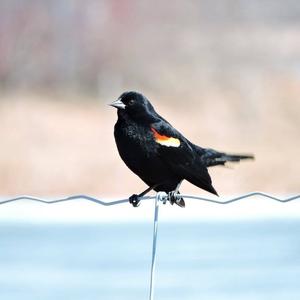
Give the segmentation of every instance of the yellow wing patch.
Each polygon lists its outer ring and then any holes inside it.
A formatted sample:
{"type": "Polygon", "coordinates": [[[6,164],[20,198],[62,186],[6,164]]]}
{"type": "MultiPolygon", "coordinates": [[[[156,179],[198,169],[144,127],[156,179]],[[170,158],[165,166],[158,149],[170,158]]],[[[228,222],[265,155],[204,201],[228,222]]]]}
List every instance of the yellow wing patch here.
{"type": "Polygon", "coordinates": [[[172,137],[170,137],[163,135],[159,134],[155,129],[151,127],[151,130],[153,133],[155,141],[160,144],[169,147],[179,147],[180,145],[180,140],[176,138],[172,137]]]}

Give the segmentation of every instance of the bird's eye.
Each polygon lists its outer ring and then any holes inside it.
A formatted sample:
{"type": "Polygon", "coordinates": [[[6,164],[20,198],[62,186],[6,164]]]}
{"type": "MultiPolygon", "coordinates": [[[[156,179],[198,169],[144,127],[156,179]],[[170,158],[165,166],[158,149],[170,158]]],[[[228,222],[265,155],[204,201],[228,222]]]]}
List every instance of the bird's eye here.
{"type": "Polygon", "coordinates": [[[130,99],[128,103],[129,105],[133,105],[135,103],[134,99],[130,99]]]}

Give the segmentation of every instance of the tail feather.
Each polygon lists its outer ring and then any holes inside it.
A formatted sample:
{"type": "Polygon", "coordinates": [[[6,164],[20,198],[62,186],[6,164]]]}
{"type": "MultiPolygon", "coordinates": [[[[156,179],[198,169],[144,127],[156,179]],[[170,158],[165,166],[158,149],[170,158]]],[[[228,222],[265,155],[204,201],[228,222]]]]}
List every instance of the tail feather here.
{"type": "Polygon", "coordinates": [[[225,165],[226,162],[239,162],[242,160],[250,159],[254,160],[254,156],[249,154],[245,155],[237,154],[228,154],[223,152],[219,152],[215,150],[211,149],[202,149],[202,154],[201,158],[205,166],[209,167],[219,165],[225,165]]]}

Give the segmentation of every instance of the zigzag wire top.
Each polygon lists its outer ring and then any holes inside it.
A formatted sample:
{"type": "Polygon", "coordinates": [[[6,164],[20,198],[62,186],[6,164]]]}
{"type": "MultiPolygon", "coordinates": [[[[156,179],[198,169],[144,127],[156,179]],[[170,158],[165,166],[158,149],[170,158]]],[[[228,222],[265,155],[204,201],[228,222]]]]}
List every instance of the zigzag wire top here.
{"type": "MultiPolygon", "coordinates": [[[[39,202],[47,204],[53,204],[63,202],[78,200],[85,200],[89,201],[105,206],[109,206],[116,205],[129,202],[129,198],[116,200],[108,202],[103,201],[97,198],[85,195],[76,195],[57,199],[51,200],[30,196],[23,195],[25,196],[20,196],[13,198],[7,199],[0,201],[0,205],[18,201],[23,200],[27,200],[39,202]]],[[[209,202],[217,204],[228,204],[239,201],[243,199],[249,198],[251,197],[258,196],[270,199],[276,201],[284,203],[299,199],[300,199],[300,194],[290,197],[283,199],[274,196],[266,193],[260,192],[252,192],[247,194],[246,194],[233,198],[223,201],[209,198],[190,195],[184,195],[180,194],[180,197],[197,200],[209,202]]],[[[155,199],[157,196],[146,196],[139,198],[140,201],[155,199]]],[[[165,203],[168,199],[167,193],[163,199],[165,203]]]]}

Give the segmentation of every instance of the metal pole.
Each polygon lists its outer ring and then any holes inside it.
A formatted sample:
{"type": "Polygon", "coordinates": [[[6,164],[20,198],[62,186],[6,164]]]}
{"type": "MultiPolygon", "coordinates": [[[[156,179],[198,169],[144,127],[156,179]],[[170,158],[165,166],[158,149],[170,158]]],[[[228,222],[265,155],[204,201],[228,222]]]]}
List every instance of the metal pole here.
{"type": "MultiPolygon", "coordinates": [[[[154,298],[154,275],[155,271],[156,253],[157,236],[158,224],[158,219],[159,205],[159,201],[161,201],[161,197],[162,197],[161,193],[157,193],[155,199],[154,223],[153,231],[153,235],[152,254],[151,272],[150,283],[150,287],[149,300],[153,300],[154,298]]],[[[163,193],[164,195],[166,194],[164,193],[163,193]]]]}

